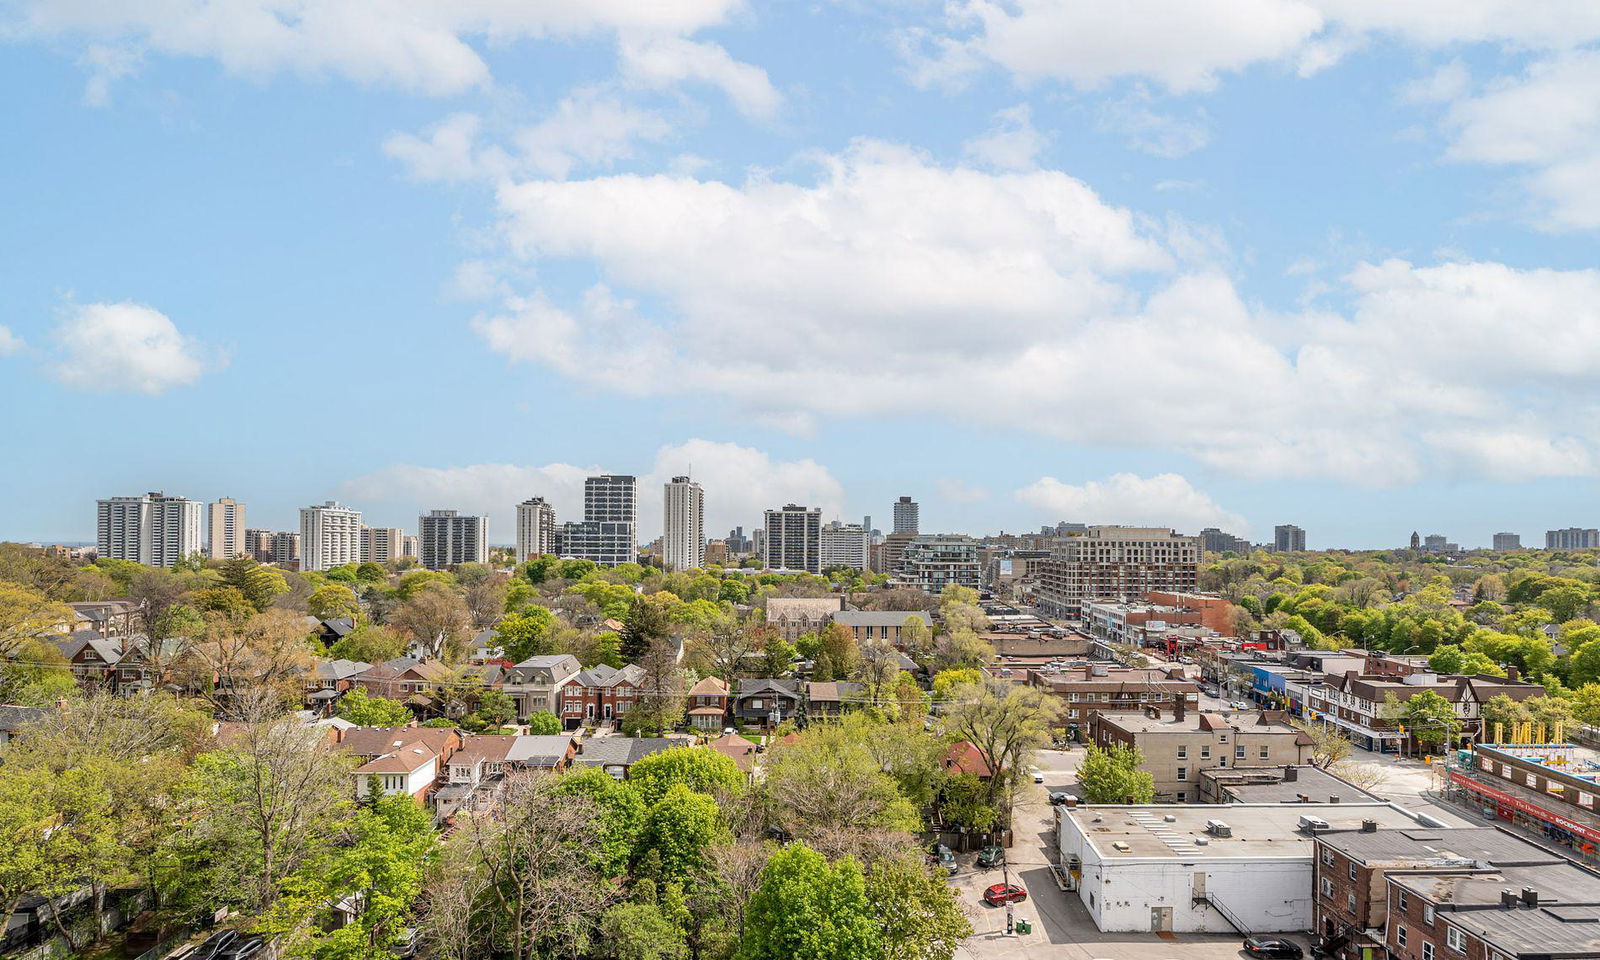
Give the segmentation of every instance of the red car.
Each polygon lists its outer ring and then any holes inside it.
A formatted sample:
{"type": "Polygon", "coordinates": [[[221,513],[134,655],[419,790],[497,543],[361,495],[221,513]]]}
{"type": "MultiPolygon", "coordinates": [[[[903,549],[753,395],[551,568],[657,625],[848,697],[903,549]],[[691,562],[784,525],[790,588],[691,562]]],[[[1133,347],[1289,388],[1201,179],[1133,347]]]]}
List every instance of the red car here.
{"type": "Polygon", "coordinates": [[[1021,885],[1000,883],[989,886],[983,894],[984,901],[993,907],[1009,902],[1021,902],[1027,900],[1027,892],[1021,885]]]}

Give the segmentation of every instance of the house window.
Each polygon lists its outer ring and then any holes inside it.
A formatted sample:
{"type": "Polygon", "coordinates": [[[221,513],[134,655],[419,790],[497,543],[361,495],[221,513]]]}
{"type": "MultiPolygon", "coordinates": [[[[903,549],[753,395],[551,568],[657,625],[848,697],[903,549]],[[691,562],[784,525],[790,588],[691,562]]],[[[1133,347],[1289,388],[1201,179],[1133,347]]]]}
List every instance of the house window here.
{"type": "Polygon", "coordinates": [[[1187,773],[1188,771],[1186,766],[1178,766],[1176,769],[1176,780],[1180,782],[1185,782],[1187,779],[1187,773]]]}
{"type": "Polygon", "coordinates": [[[1201,745],[1200,757],[1203,761],[1211,758],[1211,749],[1210,745],[1201,745]]]}
{"type": "Polygon", "coordinates": [[[1433,905],[1424,905],[1423,910],[1423,919],[1424,923],[1431,926],[1434,922],[1435,918],[1435,913],[1433,905]]]}
{"type": "Polygon", "coordinates": [[[748,702],[751,709],[758,710],[763,709],[763,701],[760,699],[754,699],[748,702]]]}
{"type": "Polygon", "coordinates": [[[1176,794],[1177,802],[1184,803],[1188,802],[1188,798],[1189,796],[1187,792],[1180,792],[1176,794]]]}
{"type": "Polygon", "coordinates": [[[1432,942],[1424,941],[1422,945],[1422,960],[1434,960],[1435,954],[1435,946],[1432,942]]]}
{"type": "Polygon", "coordinates": [[[1357,911],[1357,904],[1355,895],[1353,893],[1347,895],[1347,912],[1353,917],[1357,911]]]}
{"type": "Polygon", "coordinates": [[[1219,742],[1224,744],[1228,743],[1228,734],[1224,733],[1219,735],[1219,742]]]}
{"type": "Polygon", "coordinates": [[[1397,893],[1397,911],[1404,914],[1408,909],[1408,900],[1406,892],[1400,889],[1397,893]]]}
{"type": "Polygon", "coordinates": [[[1225,756],[1220,756],[1218,759],[1218,763],[1219,767],[1224,768],[1228,767],[1228,758],[1225,756]]]}
{"type": "Polygon", "coordinates": [[[1333,884],[1331,878],[1324,876],[1321,880],[1320,886],[1321,888],[1321,893],[1324,898],[1331,898],[1333,895],[1333,884]]]}
{"type": "Polygon", "coordinates": [[[1241,744],[1236,746],[1235,753],[1235,758],[1241,760],[1246,758],[1246,750],[1245,746],[1241,744]]]}
{"type": "Polygon", "coordinates": [[[1269,759],[1270,750],[1268,745],[1264,744],[1259,748],[1259,758],[1263,760],[1269,759]]]}
{"type": "Polygon", "coordinates": [[[1187,745],[1178,745],[1176,752],[1177,759],[1187,759],[1187,745]]]}
{"type": "Polygon", "coordinates": [[[1448,928],[1446,938],[1447,944],[1452,950],[1460,952],[1465,952],[1466,940],[1465,934],[1460,930],[1455,928],[1448,928]]]}
{"type": "Polygon", "coordinates": [[[1352,862],[1348,867],[1348,876],[1350,880],[1355,881],[1357,880],[1357,872],[1355,864],[1352,862]]]}
{"type": "Polygon", "coordinates": [[[1321,855],[1321,862],[1326,866],[1333,866],[1334,858],[1331,850],[1324,848],[1324,849],[1321,855]]]}
{"type": "Polygon", "coordinates": [[[1401,925],[1396,927],[1396,942],[1399,947],[1403,948],[1406,946],[1407,934],[1406,926],[1401,925]]]}

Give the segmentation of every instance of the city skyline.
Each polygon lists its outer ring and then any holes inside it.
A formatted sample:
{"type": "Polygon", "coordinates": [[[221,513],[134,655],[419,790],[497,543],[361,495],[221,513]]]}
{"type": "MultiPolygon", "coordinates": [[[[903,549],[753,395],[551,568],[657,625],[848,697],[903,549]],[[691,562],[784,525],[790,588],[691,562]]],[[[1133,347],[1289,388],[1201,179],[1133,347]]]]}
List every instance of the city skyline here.
{"type": "Polygon", "coordinates": [[[61,13],[27,0],[0,18],[16,150],[0,158],[10,214],[0,232],[0,403],[28,414],[9,424],[8,454],[38,464],[92,435],[96,471],[7,471],[2,535],[28,540],[89,538],[78,505],[111,489],[185,489],[208,500],[280,476],[295,486],[251,491],[262,521],[279,528],[309,499],[358,501],[391,527],[432,502],[502,516],[548,476],[631,470],[650,488],[687,471],[728,492],[706,522],[749,525],[771,503],[817,502],[828,520],[880,514],[915,476],[926,530],[1026,529],[1061,516],[1227,529],[1261,542],[1288,516],[1323,543],[1377,548],[1418,527],[1471,544],[1580,523],[1600,471],[1600,429],[1583,412],[1600,346],[1599,188],[1583,167],[1600,145],[1562,104],[1589,100],[1580,48],[1600,36],[1600,18],[1576,13],[1546,21],[1361,15],[1356,6],[1273,1],[1260,32],[1225,16],[1201,28],[1045,17],[1030,4],[974,21],[915,4],[743,9],[715,0],[669,23],[639,24],[622,4],[555,24],[540,13],[421,17],[409,38],[262,13],[279,38],[193,29],[189,3],[115,17],[92,6],[61,13]],[[366,370],[414,371],[425,355],[429,377],[318,376],[313,409],[365,428],[319,444],[270,402],[273,386],[324,357],[359,357],[366,370]],[[182,443],[162,444],[113,423],[183,422],[182,443]],[[1103,404],[1105,371],[1125,379],[1114,406],[1103,404]],[[1063,55],[1035,57],[1028,36],[1063,55]],[[794,54],[827,47],[824,64],[794,54]]]}

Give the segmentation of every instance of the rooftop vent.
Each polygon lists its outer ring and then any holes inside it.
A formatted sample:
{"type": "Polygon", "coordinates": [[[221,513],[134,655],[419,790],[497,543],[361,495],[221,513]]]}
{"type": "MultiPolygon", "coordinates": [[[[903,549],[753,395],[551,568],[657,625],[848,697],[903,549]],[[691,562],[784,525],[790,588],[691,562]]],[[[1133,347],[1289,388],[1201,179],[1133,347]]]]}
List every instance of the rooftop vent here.
{"type": "Polygon", "coordinates": [[[1378,828],[1378,824],[1376,820],[1366,819],[1361,822],[1361,832],[1366,833],[1375,833],[1378,828]]]}
{"type": "Polygon", "coordinates": [[[1516,893],[1509,889],[1502,889],[1500,896],[1501,907],[1504,909],[1515,909],[1518,902],[1518,898],[1516,893]]]}
{"type": "Polygon", "coordinates": [[[1211,834],[1220,838],[1224,838],[1231,837],[1231,826],[1223,820],[1217,819],[1212,819],[1207,821],[1206,826],[1206,831],[1211,834]]]}
{"type": "Polygon", "coordinates": [[[1328,821],[1320,817],[1309,815],[1302,815],[1299,819],[1298,827],[1302,830],[1313,833],[1319,831],[1324,831],[1330,828],[1328,821]]]}

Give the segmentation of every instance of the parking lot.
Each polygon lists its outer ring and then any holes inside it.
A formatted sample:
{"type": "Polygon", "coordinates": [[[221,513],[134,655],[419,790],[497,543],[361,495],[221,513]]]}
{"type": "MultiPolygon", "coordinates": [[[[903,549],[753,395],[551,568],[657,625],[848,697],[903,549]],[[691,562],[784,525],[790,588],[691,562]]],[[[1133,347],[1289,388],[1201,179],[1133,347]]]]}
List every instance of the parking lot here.
{"type": "Polygon", "coordinates": [[[1102,933],[1095,928],[1077,894],[1060,890],[1049,868],[1056,845],[1053,811],[1045,799],[1048,791],[1078,792],[1075,769],[1082,750],[1041,752],[1037,764],[1045,779],[1017,812],[1017,837],[1007,856],[1011,880],[1027,888],[1028,900],[1013,907],[1014,918],[1032,921],[1032,934],[1006,936],[1006,908],[985,906],[981,898],[984,888],[1002,880],[1002,869],[977,870],[973,852],[959,854],[960,870],[951,881],[976,930],[957,953],[960,958],[1021,958],[1043,960],[1240,960],[1242,936],[1179,934],[1163,936],[1145,933],[1102,933]]]}

